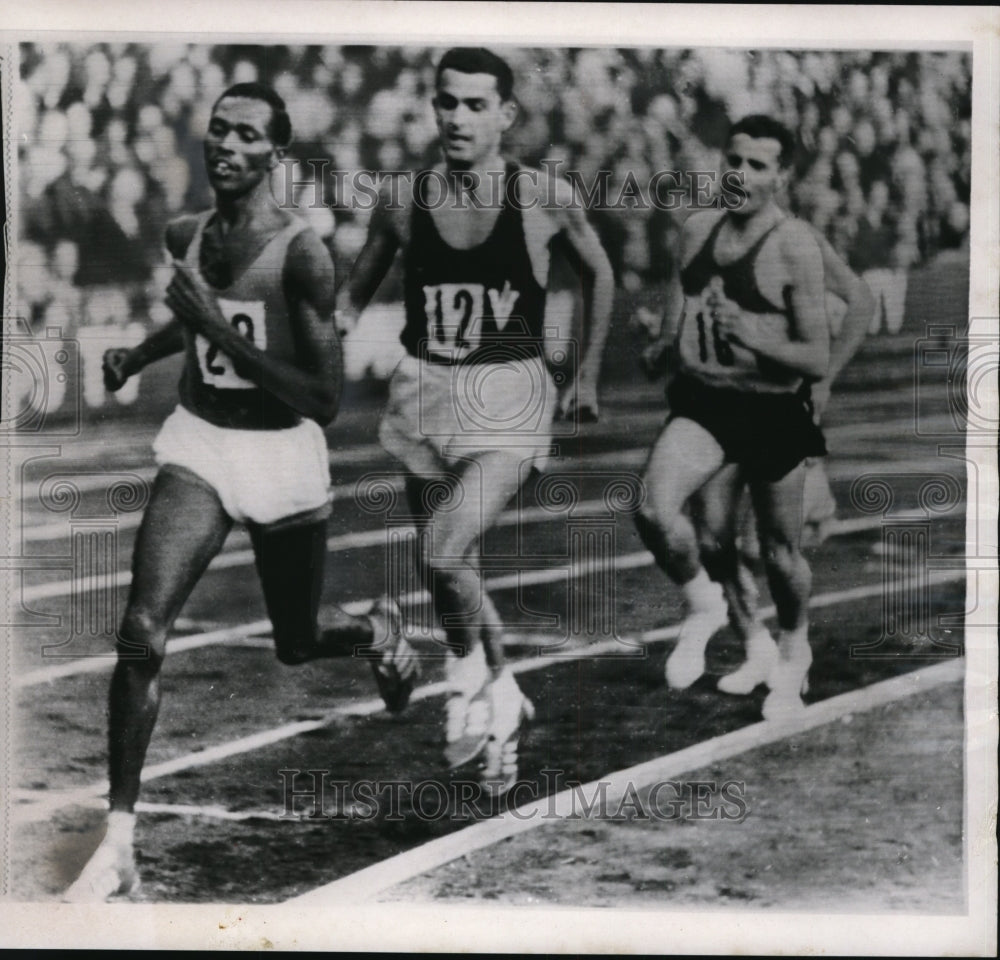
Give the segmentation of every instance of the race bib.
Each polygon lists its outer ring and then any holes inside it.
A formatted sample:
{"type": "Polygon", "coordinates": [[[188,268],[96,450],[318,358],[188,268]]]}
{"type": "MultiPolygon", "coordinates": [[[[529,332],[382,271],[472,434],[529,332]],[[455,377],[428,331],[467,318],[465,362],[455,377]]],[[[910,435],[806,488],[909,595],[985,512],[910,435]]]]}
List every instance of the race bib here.
{"type": "Polygon", "coordinates": [[[506,284],[503,290],[486,289],[482,284],[466,284],[445,283],[423,287],[425,303],[429,349],[460,360],[476,349],[481,343],[485,305],[489,304],[489,314],[499,331],[503,331],[513,315],[519,295],[506,284]]]}
{"type": "MultiPolygon", "coordinates": [[[[220,389],[257,389],[257,384],[236,375],[231,358],[201,334],[196,334],[195,345],[202,378],[205,384],[220,389]]],[[[223,315],[233,328],[258,349],[265,350],[267,345],[265,319],[265,306],[263,301],[237,301],[218,298],[217,303],[223,315]]]]}
{"type": "Polygon", "coordinates": [[[444,284],[424,286],[425,304],[429,349],[459,359],[473,351],[480,343],[485,290],[482,284],[444,284]]]}
{"type": "Polygon", "coordinates": [[[721,295],[721,278],[715,278],[698,295],[685,298],[680,345],[681,359],[687,367],[722,376],[757,369],[756,355],[748,349],[727,339],[723,334],[718,320],[713,318],[713,314],[718,308],[721,295]]]}

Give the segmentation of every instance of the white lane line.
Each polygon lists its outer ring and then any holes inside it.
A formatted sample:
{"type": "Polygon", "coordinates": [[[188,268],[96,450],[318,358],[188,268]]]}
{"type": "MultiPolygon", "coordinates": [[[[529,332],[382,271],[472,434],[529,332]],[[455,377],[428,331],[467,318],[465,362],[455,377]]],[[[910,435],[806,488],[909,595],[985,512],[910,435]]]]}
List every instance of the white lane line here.
{"type": "MultiPolygon", "coordinates": [[[[28,542],[55,540],[66,538],[70,533],[67,519],[27,525],[23,529],[23,539],[28,542]]],[[[133,513],[119,513],[114,520],[115,530],[122,531],[136,529],[142,523],[142,511],[133,513]]],[[[357,482],[334,485],[331,490],[334,503],[344,499],[355,500],[356,494],[357,482]]],[[[132,471],[148,481],[152,480],[155,475],[155,470],[147,471],[132,471]]],[[[402,480],[393,484],[394,489],[400,492],[403,488],[402,480]]],[[[93,489],[102,489],[108,485],[106,480],[100,486],[94,484],[93,489]]]]}
{"type": "MultiPolygon", "coordinates": [[[[876,471],[883,467],[897,474],[936,470],[940,472],[963,472],[964,468],[958,460],[939,461],[936,457],[912,460],[878,462],[854,460],[831,464],[826,471],[831,480],[854,479],[862,473],[876,471]]],[[[26,586],[22,583],[19,596],[23,604],[90,591],[107,586],[107,575],[99,574],[72,580],[63,580],[26,586]]],[[[386,528],[365,530],[332,536],[327,539],[328,553],[375,547],[387,543],[386,528]]],[[[523,523],[543,523],[557,520],[561,513],[539,507],[506,510],[494,524],[499,528],[523,523]]],[[[640,466],[649,451],[637,447],[635,460],[629,460],[629,451],[595,455],[589,459],[589,466],[614,465],[620,469],[640,466]]],[[[208,570],[214,571],[254,564],[253,549],[223,550],[210,564],[208,570]]],[[[608,512],[607,505],[602,501],[590,500],[581,502],[571,509],[575,516],[601,516],[608,512]]],[[[116,588],[131,584],[132,573],[128,568],[115,571],[116,588]]],[[[394,528],[394,533],[402,532],[402,528],[394,528]]]]}
{"type": "MultiPolygon", "coordinates": [[[[832,446],[845,439],[855,445],[865,438],[875,441],[885,437],[909,436],[913,430],[913,419],[906,419],[868,424],[852,424],[826,428],[825,433],[832,446]]],[[[571,463],[596,465],[610,463],[623,467],[641,467],[648,456],[649,447],[632,447],[616,453],[588,454],[572,459],[571,463]]],[[[27,525],[23,529],[23,538],[29,542],[65,538],[68,534],[68,522],[59,520],[27,525]]],[[[103,474],[81,476],[73,482],[82,493],[104,489],[108,482],[103,474]]],[[[356,499],[357,482],[333,486],[334,502],[356,499]]],[[[119,530],[128,530],[138,527],[142,517],[141,513],[127,513],[118,515],[115,526],[119,530]]],[[[900,473],[910,468],[906,465],[918,464],[925,468],[932,461],[936,463],[939,458],[929,457],[919,460],[895,461],[892,467],[900,473]]],[[[148,482],[155,476],[156,468],[143,467],[131,470],[125,469],[118,471],[131,473],[148,482]]],[[[922,424],[925,429],[942,429],[952,423],[949,417],[941,417],[922,424]]],[[[368,445],[363,448],[351,448],[366,451],[361,460],[373,462],[377,459],[374,454],[382,449],[377,445],[368,445]]],[[[340,466],[351,459],[335,450],[330,453],[330,463],[340,466]]],[[[641,418],[663,419],[663,412],[656,411],[637,414],[641,418]]],[[[636,420],[630,414],[630,427],[636,429],[636,420]]],[[[381,451],[387,465],[392,462],[390,456],[381,451]]],[[[398,490],[402,490],[402,480],[393,485],[398,490]]],[[[836,472],[836,460],[829,465],[836,472]]]]}
{"type": "MultiPolygon", "coordinates": [[[[11,682],[16,689],[78,675],[111,671],[115,662],[114,653],[108,653],[70,659],[60,664],[42,667],[16,675],[11,682]]],[[[273,630],[269,619],[261,620],[168,640],[166,650],[167,655],[219,644],[236,643],[252,638],[269,636],[273,630]]],[[[558,582],[578,577],[591,571],[587,564],[575,564],[568,569],[563,566],[554,566],[547,569],[520,571],[485,579],[485,587],[491,591],[558,582]]],[[[882,520],[876,516],[834,521],[829,532],[831,538],[880,528],[882,520]]],[[[615,562],[616,572],[653,565],[652,554],[645,550],[617,556],[615,562]]],[[[402,606],[417,606],[430,600],[426,591],[413,591],[397,598],[402,606]]],[[[343,609],[354,616],[368,613],[374,598],[343,603],[343,609]]],[[[587,504],[581,504],[577,509],[581,509],[587,504]]]]}
{"type": "MultiPolygon", "coordinates": [[[[24,603],[82,593],[107,586],[107,575],[99,574],[80,578],[76,580],[63,580],[23,587],[20,596],[24,603]]],[[[327,540],[327,553],[334,553],[388,544],[387,528],[383,527],[330,536],[327,540]]],[[[531,523],[543,523],[557,520],[569,511],[554,511],[539,507],[506,510],[497,520],[495,527],[505,527],[531,523]]],[[[208,570],[214,571],[252,565],[254,561],[253,549],[245,548],[222,552],[211,561],[208,570]]],[[[600,516],[608,513],[608,506],[603,501],[592,500],[580,502],[571,508],[574,516],[600,516]]],[[[115,572],[116,586],[120,588],[129,585],[132,579],[131,569],[122,569],[115,572]]],[[[411,527],[393,527],[391,532],[395,535],[413,531],[411,527]]]]}
{"type": "MultiPolygon", "coordinates": [[[[39,668],[19,674],[13,678],[13,687],[21,688],[78,675],[110,671],[115,663],[115,654],[109,651],[105,654],[75,658],[59,664],[39,668]]],[[[244,624],[168,640],[166,648],[167,655],[272,634],[272,625],[269,619],[261,619],[244,624]]],[[[499,590],[564,581],[580,577],[592,571],[588,563],[577,563],[570,566],[557,566],[533,570],[517,570],[511,573],[486,578],[485,585],[488,590],[499,590]]],[[[618,556],[615,560],[615,571],[646,566],[652,564],[652,556],[647,550],[618,556]]],[[[415,606],[429,601],[429,593],[420,589],[397,597],[399,603],[404,606],[415,606]]],[[[365,599],[344,604],[343,609],[354,615],[362,615],[370,609],[373,599],[365,599]]],[[[512,565],[518,558],[510,558],[512,565]]]]}
{"type": "MultiPolygon", "coordinates": [[[[152,424],[142,429],[127,432],[119,430],[111,437],[60,442],[61,460],[80,472],[91,471],[96,464],[110,470],[137,473],[151,478],[156,472],[151,463],[152,443],[160,424],[152,424]],[[147,456],[122,463],[120,459],[122,452],[133,454],[140,445],[147,456]]],[[[852,414],[861,411],[869,412],[878,407],[890,407],[895,412],[912,407],[912,394],[897,387],[872,391],[865,385],[856,383],[854,390],[847,386],[835,392],[827,415],[829,421],[826,431],[857,427],[852,414]]],[[[601,435],[611,418],[627,418],[634,423],[639,416],[655,423],[663,420],[666,410],[661,391],[644,386],[635,390],[612,387],[602,405],[602,420],[596,425],[582,428],[587,436],[601,435]]],[[[379,443],[346,445],[339,442],[335,431],[327,438],[332,460],[366,462],[386,458],[386,453],[379,443]]],[[[955,429],[954,418],[944,412],[921,420],[936,431],[940,428],[955,429]]],[[[80,488],[84,493],[103,488],[96,476],[80,488]]],[[[48,466],[41,464],[29,469],[29,479],[35,482],[48,466]]],[[[375,417],[370,417],[365,424],[360,417],[353,426],[364,430],[375,417]]],[[[938,392],[942,410],[947,396],[942,387],[938,392]]],[[[902,422],[913,426],[913,416],[902,422]]],[[[926,399],[931,403],[938,398],[928,395],[926,399]]],[[[877,423],[867,424],[868,429],[877,428],[877,423]]]]}
{"type": "MultiPolygon", "coordinates": [[[[319,718],[301,721],[262,731],[202,750],[191,752],[146,768],[142,777],[143,782],[208,764],[257,749],[326,726],[336,717],[362,717],[379,713],[385,708],[381,699],[373,698],[336,707],[319,718]]],[[[556,663],[608,655],[616,657],[645,655],[641,647],[677,636],[680,623],[644,632],[636,637],[621,637],[564,650],[539,651],[533,656],[510,664],[513,673],[519,674],[547,668],[556,663]]],[[[32,822],[47,818],[56,809],[106,794],[108,787],[106,780],[85,787],[56,791],[19,791],[23,804],[12,808],[15,820],[32,822]]],[[[881,595],[884,585],[877,583],[822,594],[810,599],[811,610],[881,595]]],[[[447,684],[439,682],[422,686],[414,690],[411,701],[419,701],[447,693],[447,684]]],[[[964,569],[932,571],[927,578],[930,584],[939,584],[961,579],[966,575],[964,569]]],[[[761,615],[767,619],[775,614],[774,606],[761,608],[761,615]]]]}
{"type": "MultiPolygon", "coordinates": [[[[13,679],[14,688],[26,687],[78,675],[104,672],[113,669],[115,658],[113,650],[103,654],[74,658],[58,664],[38,668],[16,675],[13,679]]],[[[273,626],[267,618],[247,623],[168,640],[166,650],[168,655],[215,645],[237,642],[250,638],[270,635],[273,626]]],[[[488,578],[485,585],[488,589],[498,590],[557,582],[589,572],[589,567],[576,565],[568,570],[563,566],[554,566],[548,569],[520,571],[488,578]]],[[[830,532],[831,537],[879,528],[880,518],[862,517],[835,522],[830,532]]],[[[647,550],[616,556],[615,570],[635,569],[653,564],[652,556],[647,550]]],[[[367,599],[345,603],[343,607],[349,614],[360,615],[366,613],[373,601],[367,599]]],[[[429,595],[424,591],[414,591],[398,598],[402,605],[418,605],[427,601],[429,595]]],[[[592,501],[578,505],[576,511],[580,514],[592,507],[601,514],[605,509],[602,502],[592,501]]],[[[516,511],[509,521],[516,522],[516,511]]]]}
{"type": "Polygon", "coordinates": [[[346,902],[357,903],[371,899],[393,887],[454,860],[553,821],[581,815],[581,802],[589,803],[598,789],[606,788],[608,805],[622,800],[628,791],[674,778],[700,768],[835,721],[848,714],[867,711],[963,678],[964,663],[961,659],[918,670],[813,704],[797,715],[778,721],[763,721],[638,765],[610,773],[596,781],[521,805],[516,810],[469,826],[339,879],[285,902],[316,909],[346,902]]]}

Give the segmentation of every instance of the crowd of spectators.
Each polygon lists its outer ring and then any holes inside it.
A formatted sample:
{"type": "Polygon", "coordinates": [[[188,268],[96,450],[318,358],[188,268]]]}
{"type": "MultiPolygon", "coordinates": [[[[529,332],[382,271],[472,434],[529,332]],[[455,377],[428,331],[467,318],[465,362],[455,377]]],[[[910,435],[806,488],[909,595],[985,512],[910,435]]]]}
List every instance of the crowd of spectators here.
{"type": "MultiPolygon", "coordinates": [[[[296,136],[276,195],[309,196],[300,206],[340,263],[349,263],[363,242],[367,213],[352,202],[350,174],[359,170],[403,170],[428,165],[437,158],[431,99],[437,49],[388,47],[149,45],[25,44],[15,110],[20,158],[20,308],[35,323],[73,328],[163,319],[162,293],[170,273],[162,246],[163,225],[182,211],[204,208],[211,200],[201,158],[201,139],[212,103],[229,84],[256,79],[269,83],[286,99],[296,136]],[[303,184],[319,167],[308,160],[329,159],[318,188],[303,184]]],[[[666,279],[681,212],[660,209],[644,191],[656,170],[718,171],[728,123],[750,112],[770,112],[797,132],[798,148],[788,202],[792,210],[822,230],[858,271],[901,271],[967,239],[970,180],[971,60],[964,52],[934,52],[514,48],[502,51],[514,68],[520,112],[506,142],[510,153],[529,163],[553,159],[588,184],[609,170],[608,194],[613,200],[630,175],[643,191],[637,201],[590,212],[612,256],[619,284],[630,290],[666,279]]]]}

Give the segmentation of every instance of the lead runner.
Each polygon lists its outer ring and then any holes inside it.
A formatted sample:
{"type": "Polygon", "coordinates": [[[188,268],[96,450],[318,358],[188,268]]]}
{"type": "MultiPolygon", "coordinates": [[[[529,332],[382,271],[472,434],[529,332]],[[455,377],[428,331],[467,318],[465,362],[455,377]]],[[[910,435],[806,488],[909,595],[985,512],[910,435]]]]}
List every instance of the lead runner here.
{"type": "Polygon", "coordinates": [[[525,468],[549,453],[551,421],[556,410],[556,389],[544,361],[544,316],[550,240],[562,232],[592,277],[587,296],[589,340],[575,380],[562,399],[562,412],[597,417],[596,384],[612,306],[613,276],[610,263],[569,184],[503,159],[500,141],[516,118],[512,71],[502,58],[483,48],[448,49],[437,65],[434,104],[444,162],[410,180],[383,184],[364,247],[337,299],[341,326],[351,327],[387,272],[398,250],[404,253],[406,322],[401,338],[407,353],[394,373],[380,431],[381,442],[403,465],[410,513],[429,524],[430,536],[418,538],[418,570],[447,638],[446,678],[452,692],[447,702],[445,757],[453,769],[479,759],[481,780],[502,793],[517,777],[518,728],[534,712],[504,662],[502,620],[484,588],[479,561],[481,539],[528,475],[525,468]],[[451,494],[442,500],[434,496],[443,480],[451,494]]]}
{"type": "Polygon", "coordinates": [[[105,354],[105,384],[115,391],[147,364],[183,350],[185,354],[179,404],[155,439],[154,451],[159,467],[132,558],[133,581],[119,634],[118,657],[109,694],[110,809],[105,837],[64,899],[74,902],[99,901],[134,890],[138,880],[134,850],[135,810],[143,764],[160,705],[160,672],[172,623],[236,521],[247,525],[279,660],[287,665],[363,651],[370,659],[387,708],[398,712],[408,701],[417,663],[400,631],[398,609],[392,601],[379,602],[368,617],[354,617],[335,606],[322,627],[318,624],[330,499],[328,453],[321,425],[332,421],[338,410],[342,379],[341,349],[334,324],[334,276],[329,254],[307,224],[279,208],[270,192],[270,175],[292,135],[283,100],[272,89],[254,83],[231,86],[214,105],[204,145],[206,168],[215,196],[215,208],[168,224],[165,241],[177,268],[166,297],[175,319],[133,350],[113,349],[105,354]]]}

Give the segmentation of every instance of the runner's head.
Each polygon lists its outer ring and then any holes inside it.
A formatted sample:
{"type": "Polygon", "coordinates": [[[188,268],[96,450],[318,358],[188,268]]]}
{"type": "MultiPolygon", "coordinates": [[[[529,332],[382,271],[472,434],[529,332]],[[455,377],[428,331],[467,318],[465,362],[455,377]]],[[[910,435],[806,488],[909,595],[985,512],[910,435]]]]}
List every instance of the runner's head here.
{"type": "Polygon", "coordinates": [[[282,98],[270,88],[258,83],[241,83],[227,89],[214,104],[204,144],[205,161],[211,185],[216,192],[234,196],[244,195],[266,178],[276,165],[291,139],[291,124],[282,98]]]}
{"type": "Polygon", "coordinates": [[[726,150],[726,168],[742,175],[742,187],[746,196],[745,203],[730,212],[739,216],[750,216],[766,206],[786,185],[794,154],[794,137],[785,125],[766,115],[757,114],[744,117],[731,127],[726,150]]]}
{"type": "Polygon", "coordinates": [[[516,115],[516,104],[513,98],[513,75],[509,66],[502,58],[483,48],[452,48],[443,55],[437,67],[434,105],[443,151],[450,166],[471,167],[498,154],[502,135],[512,124],[516,115]]]}

